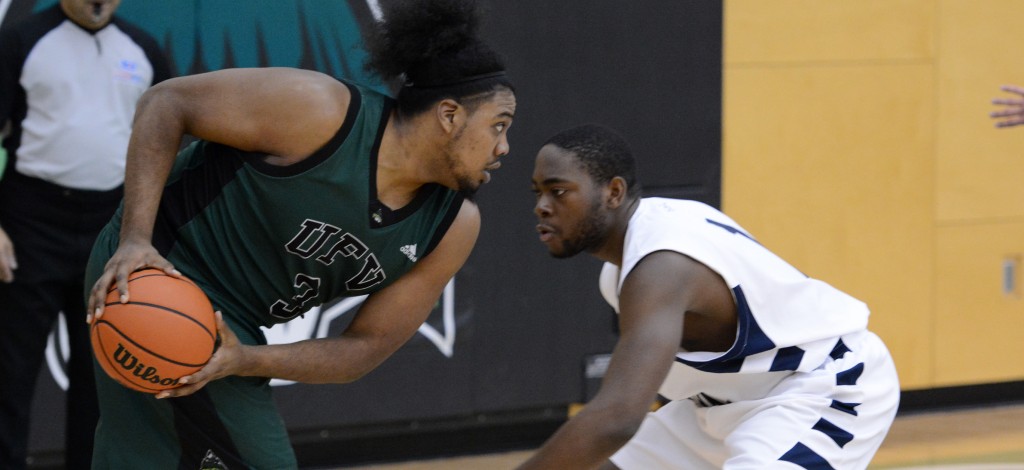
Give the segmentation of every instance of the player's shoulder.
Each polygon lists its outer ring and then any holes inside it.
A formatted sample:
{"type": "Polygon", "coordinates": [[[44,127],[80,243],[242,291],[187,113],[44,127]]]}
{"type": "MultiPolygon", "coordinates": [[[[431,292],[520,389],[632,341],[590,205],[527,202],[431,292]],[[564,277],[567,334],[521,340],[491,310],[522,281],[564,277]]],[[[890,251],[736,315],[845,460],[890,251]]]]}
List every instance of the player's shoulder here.
{"type": "Polygon", "coordinates": [[[322,72],[313,70],[293,68],[283,68],[293,74],[294,80],[301,80],[308,89],[317,91],[308,95],[312,97],[319,93],[323,98],[328,98],[338,105],[347,110],[354,96],[358,104],[359,97],[366,95],[366,91],[354,83],[340,79],[322,72]]]}
{"type": "Polygon", "coordinates": [[[684,226],[696,223],[702,226],[707,219],[725,218],[724,214],[715,208],[701,201],[669,198],[650,197],[642,199],[639,207],[629,227],[638,231],[663,231],[667,228],[684,226]]]}
{"type": "Polygon", "coordinates": [[[450,208],[448,212],[450,214],[454,213],[454,217],[444,232],[443,238],[448,239],[459,240],[461,244],[469,243],[471,248],[479,234],[481,223],[481,214],[477,205],[473,202],[464,198],[459,198],[463,200],[454,203],[450,208]]]}
{"type": "Polygon", "coordinates": [[[305,86],[314,87],[325,90],[334,90],[343,89],[348,90],[351,86],[349,83],[338,79],[321,71],[291,67],[261,67],[263,68],[249,69],[264,75],[268,78],[275,80],[285,80],[291,83],[300,83],[305,86]]]}
{"type": "Polygon", "coordinates": [[[656,197],[650,197],[641,199],[641,208],[647,211],[655,213],[665,213],[698,214],[716,213],[720,212],[715,208],[703,202],[695,200],[656,197]]]}
{"type": "Polygon", "coordinates": [[[624,249],[624,263],[634,262],[655,251],[664,250],[686,253],[709,246],[717,235],[714,229],[716,223],[722,224],[732,220],[713,207],[700,201],[668,198],[645,198],[631,220],[627,231],[624,249]]]}
{"type": "Polygon", "coordinates": [[[212,72],[223,74],[220,80],[231,82],[243,81],[258,84],[267,90],[273,90],[274,96],[286,101],[281,104],[301,111],[302,115],[310,122],[314,122],[326,120],[332,122],[344,117],[356,91],[347,84],[327,74],[318,71],[289,67],[265,67],[261,68],[248,68],[228,69],[212,72]]]}
{"type": "Polygon", "coordinates": [[[467,228],[472,229],[474,226],[478,231],[481,221],[481,214],[479,208],[476,203],[466,198],[461,198],[453,224],[459,224],[467,228]]]}

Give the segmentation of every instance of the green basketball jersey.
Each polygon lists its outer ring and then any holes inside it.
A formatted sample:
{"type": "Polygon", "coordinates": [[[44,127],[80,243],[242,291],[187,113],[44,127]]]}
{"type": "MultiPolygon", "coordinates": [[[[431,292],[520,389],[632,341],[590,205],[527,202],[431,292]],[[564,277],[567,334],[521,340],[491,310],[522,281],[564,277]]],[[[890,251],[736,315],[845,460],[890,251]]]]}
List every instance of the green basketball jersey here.
{"type": "Polygon", "coordinates": [[[265,164],[260,155],[205,141],[195,142],[179,154],[163,195],[154,231],[153,245],[184,274],[202,286],[216,306],[235,319],[252,327],[284,322],[334,298],[367,294],[383,289],[408,271],[439,242],[461,207],[462,197],[457,192],[435,184],[423,186],[410,204],[393,212],[376,201],[376,163],[380,141],[393,101],[385,95],[348,83],[353,98],[345,122],[331,141],[305,161],[286,167],[265,164]]]}

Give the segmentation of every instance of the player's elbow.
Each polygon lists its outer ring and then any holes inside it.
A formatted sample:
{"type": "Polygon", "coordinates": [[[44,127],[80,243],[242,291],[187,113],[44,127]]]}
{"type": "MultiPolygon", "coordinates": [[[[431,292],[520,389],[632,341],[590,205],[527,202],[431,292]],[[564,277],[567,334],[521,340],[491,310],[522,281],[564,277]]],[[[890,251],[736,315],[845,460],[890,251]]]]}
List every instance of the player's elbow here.
{"type": "Polygon", "coordinates": [[[327,382],[334,383],[348,383],[357,381],[367,375],[385,361],[397,348],[382,344],[374,338],[360,337],[347,337],[346,340],[350,342],[350,346],[341,357],[346,357],[345,361],[338,363],[327,382]]]}
{"type": "Polygon", "coordinates": [[[596,455],[600,455],[605,457],[609,457],[628,443],[633,437],[639,429],[639,425],[635,424],[630,420],[621,418],[614,420],[610,420],[601,425],[592,428],[592,439],[591,443],[596,455]]]}
{"type": "Polygon", "coordinates": [[[351,367],[347,368],[339,377],[336,383],[349,383],[354,382],[364,377],[377,367],[378,363],[369,364],[365,363],[359,364],[355,364],[351,367]]]}
{"type": "Polygon", "coordinates": [[[161,104],[165,101],[172,101],[178,98],[178,82],[185,79],[182,77],[176,77],[158,83],[146,89],[140,97],[136,104],[136,108],[149,106],[155,103],[161,104]]]}
{"type": "Polygon", "coordinates": [[[639,429],[643,419],[621,418],[606,430],[606,438],[611,446],[617,449],[625,444],[632,439],[639,429]]]}
{"type": "Polygon", "coordinates": [[[371,363],[365,360],[357,360],[333,363],[322,363],[315,373],[310,377],[304,377],[299,380],[300,382],[317,384],[345,384],[357,381],[371,372],[380,363],[371,363]]]}
{"type": "Polygon", "coordinates": [[[325,364],[322,368],[305,374],[286,377],[285,378],[299,382],[309,384],[345,384],[357,381],[369,373],[374,368],[359,364],[347,364],[334,367],[325,364]]]}
{"type": "Polygon", "coordinates": [[[136,102],[133,126],[133,132],[139,126],[144,126],[158,120],[162,126],[170,128],[180,128],[187,108],[183,95],[177,82],[184,77],[178,77],[163,81],[147,89],[136,102]]]}
{"type": "Polygon", "coordinates": [[[601,447],[614,451],[626,444],[638,431],[646,413],[642,412],[638,413],[631,406],[623,405],[610,405],[595,411],[592,421],[592,432],[601,447]]]}

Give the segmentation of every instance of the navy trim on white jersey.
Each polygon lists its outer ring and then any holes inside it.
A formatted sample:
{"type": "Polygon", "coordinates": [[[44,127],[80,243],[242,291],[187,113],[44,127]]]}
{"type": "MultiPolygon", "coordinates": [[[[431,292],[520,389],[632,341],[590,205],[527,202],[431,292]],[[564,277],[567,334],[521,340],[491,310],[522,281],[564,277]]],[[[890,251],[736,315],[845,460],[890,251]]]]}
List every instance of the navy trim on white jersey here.
{"type": "MultiPolygon", "coordinates": [[[[742,288],[736,285],[732,290],[736,299],[739,330],[736,342],[726,353],[719,357],[708,361],[690,361],[677,356],[676,361],[705,372],[726,373],[735,373],[740,371],[746,357],[773,349],[777,346],[765,334],[758,324],[751,312],[742,288]]],[[[799,362],[795,365],[799,367],[799,362]]]]}
{"type": "Polygon", "coordinates": [[[854,439],[854,435],[822,417],[812,428],[826,435],[841,448],[854,439]]]}
{"type": "Polygon", "coordinates": [[[778,460],[782,461],[789,462],[809,470],[834,470],[827,460],[802,443],[798,443],[778,460]]]}

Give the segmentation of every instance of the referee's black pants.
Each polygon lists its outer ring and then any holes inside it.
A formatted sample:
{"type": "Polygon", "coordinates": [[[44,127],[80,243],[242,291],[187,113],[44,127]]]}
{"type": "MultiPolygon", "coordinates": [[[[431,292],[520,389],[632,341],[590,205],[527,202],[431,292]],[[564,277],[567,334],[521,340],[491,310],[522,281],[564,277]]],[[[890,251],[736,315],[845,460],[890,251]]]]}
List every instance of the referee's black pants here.
{"type": "MultiPolygon", "coordinates": [[[[0,227],[11,237],[19,267],[11,284],[0,283],[0,469],[21,469],[26,467],[29,424],[32,401],[47,342],[59,313],[63,312],[67,327],[69,351],[64,369],[67,379],[65,434],[65,469],[86,469],[90,467],[95,427],[99,417],[85,309],[84,270],[96,235],[110,219],[121,199],[122,187],[109,191],[88,191],[71,189],[19,174],[9,167],[0,182],[0,227]]],[[[52,429],[53,424],[33,423],[35,429],[52,429]]]]}

